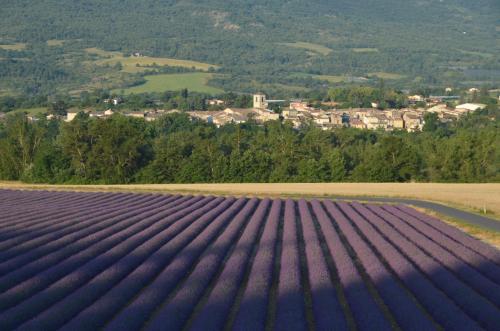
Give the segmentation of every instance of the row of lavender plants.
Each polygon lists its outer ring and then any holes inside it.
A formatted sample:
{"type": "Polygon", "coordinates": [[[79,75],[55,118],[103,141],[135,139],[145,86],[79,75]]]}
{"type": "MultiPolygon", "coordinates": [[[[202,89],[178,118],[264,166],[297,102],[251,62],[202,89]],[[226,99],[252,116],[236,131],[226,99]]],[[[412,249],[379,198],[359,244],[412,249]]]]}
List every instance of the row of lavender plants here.
{"type": "Polygon", "coordinates": [[[45,330],[84,330],[95,329],[118,330],[221,330],[225,329],[246,330],[353,330],[440,330],[496,330],[500,324],[500,251],[435,218],[405,206],[379,205],[313,200],[258,199],[126,193],[84,193],[0,190],[0,329],[45,330]]]}

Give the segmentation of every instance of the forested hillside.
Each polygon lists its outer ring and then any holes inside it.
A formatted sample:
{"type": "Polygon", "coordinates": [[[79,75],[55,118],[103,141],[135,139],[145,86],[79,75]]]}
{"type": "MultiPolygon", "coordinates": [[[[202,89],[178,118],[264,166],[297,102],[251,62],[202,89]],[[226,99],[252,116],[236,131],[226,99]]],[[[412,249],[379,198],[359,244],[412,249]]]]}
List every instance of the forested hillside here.
{"type": "MultiPolygon", "coordinates": [[[[198,1],[148,0],[38,0],[4,1],[0,13],[0,93],[49,93],[62,90],[76,91],[95,87],[95,80],[110,76],[113,70],[90,65],[90,59],[83,49],[92,47],[129,54],[135,52],[150,56],[200,61],[219,66],[220,75],[213,79],[211,84],[226,90],[253,91],[258,88],[291,90],[307,87],[315,88],[332,83],[328,76],[338,77],[338,83],[368,82],[383,78],[401,85],[485,84],[494,85],[500,80],[499,45],[498,41],[500,5],[496,0],[465,1],[461,0],[382,1],[314,0],[310,1],[246,0],[231,1],[213,0],[198,1]]],[[[124,86],[132,84],[140,75],[126,74],[116,79],[124,86]]]]}

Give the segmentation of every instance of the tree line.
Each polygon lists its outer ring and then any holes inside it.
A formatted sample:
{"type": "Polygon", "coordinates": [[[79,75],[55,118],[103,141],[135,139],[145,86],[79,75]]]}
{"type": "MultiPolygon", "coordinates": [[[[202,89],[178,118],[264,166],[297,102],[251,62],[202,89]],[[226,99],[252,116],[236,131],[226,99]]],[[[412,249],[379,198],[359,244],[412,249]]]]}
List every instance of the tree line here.
{"type": "Polygon", "coordinates": [[[251,122],[235,125],[227,125],[219,128],[203,122],[193,121],[184,113],[167,115],[154,122],[149,122],[116,114],[107,120],[93,119],[82,113],[69,123],[41,118],[31,122],[22,114],[9,115],[0,126],[0,179],[42,183],[108,184],[129,183],[213,183],[236,182],[477,182],[500,182],[500,118],[498,108],[490,109],[469,115],[456,122],[442,123],[433,115],[426,116],[427,122],[422,133],[390,132],[347,129],[324,131],[308,124],[297,130],[290,123],[275,121],[261,125],[251,122]]]}

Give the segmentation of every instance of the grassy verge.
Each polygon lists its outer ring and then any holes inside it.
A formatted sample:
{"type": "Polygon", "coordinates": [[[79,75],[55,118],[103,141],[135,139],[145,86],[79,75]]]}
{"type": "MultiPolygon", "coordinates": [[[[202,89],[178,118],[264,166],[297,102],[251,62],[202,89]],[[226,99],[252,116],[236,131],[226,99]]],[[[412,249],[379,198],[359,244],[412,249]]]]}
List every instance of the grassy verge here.
{"type": "Polygon", "coordinates": [[[472,225],[460,220],[420,207],[412,206],[411,207],[421,212],[437,218],[448,224],[453,226],[470,235],[478,239],[499,249],[500,249],[500,233],[495,231],[489,230],[476,226],[472,225]]]}

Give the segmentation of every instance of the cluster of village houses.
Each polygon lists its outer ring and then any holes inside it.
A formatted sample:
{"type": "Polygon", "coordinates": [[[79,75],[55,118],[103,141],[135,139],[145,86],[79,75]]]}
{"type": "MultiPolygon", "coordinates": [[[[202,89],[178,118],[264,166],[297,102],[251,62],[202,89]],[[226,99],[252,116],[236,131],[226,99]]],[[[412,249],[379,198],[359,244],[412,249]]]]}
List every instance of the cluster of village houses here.
{"type": "Polygon", "coordinates": [[[343,127],[351,127],[361,129],[369,129],[373,130],[380,129],[388,131],[395,130],[405,130],[410,132],[419,131],[423,128],[424,122],[424,113],[431,112],[437,113],[439,118],[444,122],[456,119],[465,114],[486,107],[482,104],[463,104],[451,109],[445,104],[440,103],[428,108],[416,108],[394,109],[380,110],[375,107],[371,108],[358,108],[325,110],[315,109],[309,106],[304,102],[292,102],[289,108],[283,111],[282,115],[285,120],[290,120],[297,127],[306,122],[311,122],[324,129],[329,129],[343,127]]]}
{"type": "MultiPolygon", "coordinates": [[[[306,123],[312,124],[325,130],[344,127],[349,127],[361,129],[404,130],[412,132],[421,130],[424,124],[424,112],[430,112],[437,113],[439,118],[443,121],[449,121],[458,118],[467,113],[482,109],[486,105],[469,103],[459,105],[454,108],[449,108],[439,96],[429,100],[419,96],[409,96],[410,103],[426,101],[427,108],[413,108],[378,110],[375,103],[372,108],[335,109],[335,103],[328,103],[331,109],[325,110],[312,107],[306,102],[298,100],[290,102],[290,106],[282,110],[281,114],[276,113],[269,109],[269,103],[273,100],[267,100],[265,94],[259,93],[253,96],[253,108],[228,108],[217,111],[191,111],[186,113],[192,118],[200,120],[220,126],[231,123],[242,123],[252,120],[261,123],[273,120],[279,120],[290,121],[297,129],[306,123]]],[[[124,115],[152,121],[165,114],[179,112],[178,110],[155,110],[151,111],[145,111],[123,112],[124,115]]],[[[110,109],[102,112],[88,110],[89,117],[106,118],[115,113],[110,109]]],[[[68,110],[66,121],[72,121],[81,109],[68,110]]],[[[214,99],[208,101],[210,105],[223,105],[223,101],[214,99]]]]}

